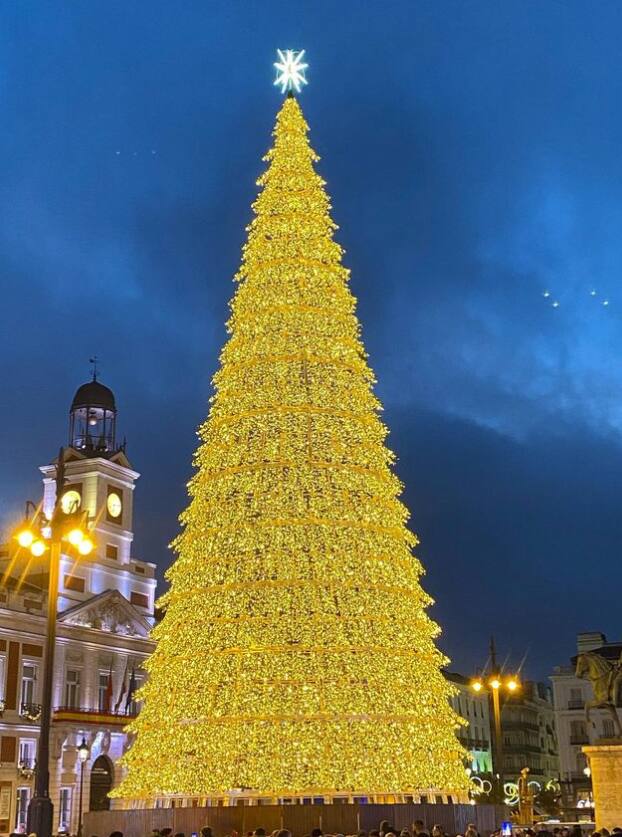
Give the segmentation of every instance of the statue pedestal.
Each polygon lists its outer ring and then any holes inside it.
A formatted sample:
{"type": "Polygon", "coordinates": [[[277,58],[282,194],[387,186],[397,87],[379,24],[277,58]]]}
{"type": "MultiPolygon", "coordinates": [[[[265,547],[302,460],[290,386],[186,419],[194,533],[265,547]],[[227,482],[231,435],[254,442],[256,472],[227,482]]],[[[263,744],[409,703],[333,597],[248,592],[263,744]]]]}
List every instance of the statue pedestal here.
{"type": "Polygon", "coordinates": [[[581,748],[589,760],[595,808],[595,816],[596,830],[604,827],[610,830],[622,822],[622,739],[600,739],[599,743],[581,748]]]}

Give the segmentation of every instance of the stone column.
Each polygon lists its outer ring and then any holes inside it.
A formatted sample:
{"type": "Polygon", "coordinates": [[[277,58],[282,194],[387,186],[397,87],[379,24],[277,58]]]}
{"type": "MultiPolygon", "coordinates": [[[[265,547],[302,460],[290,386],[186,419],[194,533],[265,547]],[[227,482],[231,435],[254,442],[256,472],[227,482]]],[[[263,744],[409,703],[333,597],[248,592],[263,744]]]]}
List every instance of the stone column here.
{"type": "Polygon", "coordinates": [[[606,828],[610,830],[622,823],[622,741],[617,739],[581,748],[588,758],[591,771],[592,786],[595,805],[595,819],[596,829],[606,828]]]}

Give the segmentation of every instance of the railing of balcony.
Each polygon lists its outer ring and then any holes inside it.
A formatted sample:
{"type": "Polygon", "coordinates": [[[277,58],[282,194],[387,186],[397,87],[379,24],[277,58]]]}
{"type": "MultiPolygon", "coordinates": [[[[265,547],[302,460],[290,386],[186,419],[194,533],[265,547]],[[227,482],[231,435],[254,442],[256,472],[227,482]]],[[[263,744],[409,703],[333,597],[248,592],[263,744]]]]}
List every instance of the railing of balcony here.
{"type": "Polygon", "coordinates": [[[38,722],[41,715],[41,705],[36,703],[22,702],[20,708],[20,715],[23,719],[34,722],[38,722]]]}
{"type": "Polygon", "coordinates": [[[585,705],[584,700],[580,699],[576,699],[574,700],[568,700],[567,708],[571,710],[578,709],[583,709],[585,705]]]}

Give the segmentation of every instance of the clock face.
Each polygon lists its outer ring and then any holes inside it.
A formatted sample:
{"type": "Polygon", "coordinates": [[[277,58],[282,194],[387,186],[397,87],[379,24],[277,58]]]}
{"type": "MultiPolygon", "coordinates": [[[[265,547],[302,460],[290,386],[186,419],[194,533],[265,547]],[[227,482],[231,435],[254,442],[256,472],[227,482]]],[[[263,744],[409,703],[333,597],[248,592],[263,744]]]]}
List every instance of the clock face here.
{"type": "Polygon", "coordinates": [[[64,514],[69,514],[75,512],[80,508],[81,502],[81,496],[78,491],[70,489],[63,494],[61,498],[61,508],[64,514]]]}
{"type": "Polygon", "coordinates": [[[112,492],[108,495],[107,502],[107,508],[108,512],[111,517],[116,518],[120,516],[122,509],[122,503],[121,499],[117,493],[112,492]]]}

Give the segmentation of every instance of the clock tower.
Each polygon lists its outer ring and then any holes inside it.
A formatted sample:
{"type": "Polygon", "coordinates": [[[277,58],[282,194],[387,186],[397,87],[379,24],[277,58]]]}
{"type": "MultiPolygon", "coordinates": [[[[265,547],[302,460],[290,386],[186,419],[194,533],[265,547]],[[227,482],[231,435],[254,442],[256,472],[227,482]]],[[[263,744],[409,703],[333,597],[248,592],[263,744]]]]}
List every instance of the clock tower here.
{"type": "MultiPolygon", "coordinates": [[[[63,555],[61,562],[61,575],[59,591],[59,609],[63,610],[109,590],[117,590],[144,614],[153,614],[155,586],[155,565],[132,557],[133,525],[133,495],[136,481],[140,475],[132,467],[125,452],[125,443],[118,445],[116,439],[117,408],[113,392],[99,381],[95,372],[91,380],[79,387],[70,406],[68,446],[63,449],[65,468],[65,482],[61,502],[64,512],[81,511],[88,513],[96,548],[89,557],[76,562],[75,557],[63,555]]],[[[56,498],[56,459],[51,464],[40,467],[44,485],[43,512],[50,519],[56,498]]]]}

